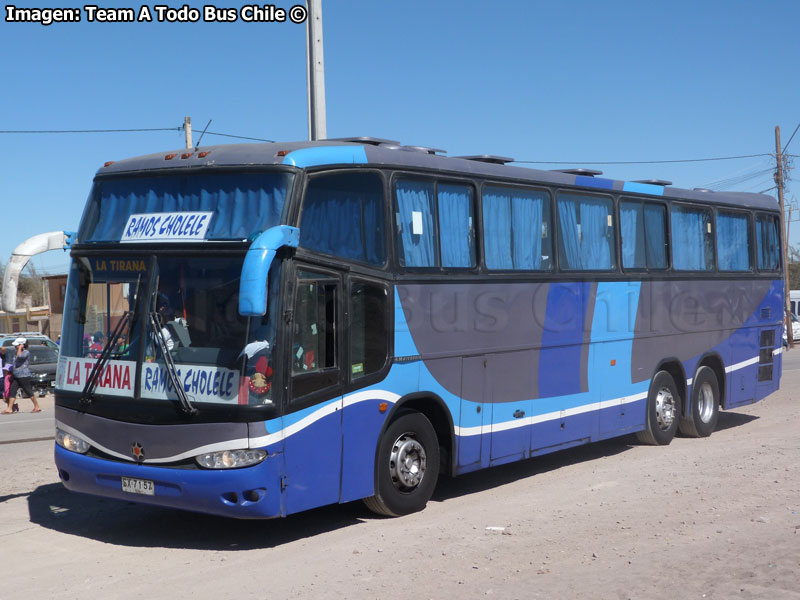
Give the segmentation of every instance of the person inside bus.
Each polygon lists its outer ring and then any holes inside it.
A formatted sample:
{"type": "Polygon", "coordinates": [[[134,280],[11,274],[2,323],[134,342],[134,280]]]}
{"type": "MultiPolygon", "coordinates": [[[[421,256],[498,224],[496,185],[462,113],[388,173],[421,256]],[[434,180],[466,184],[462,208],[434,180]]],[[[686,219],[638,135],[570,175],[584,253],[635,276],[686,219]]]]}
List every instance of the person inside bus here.
{"type": "Polygon", "coordinates": [[[97,331],[92,337],[92,343],[89,347],[89,355],[94,358],[98,358],[102,354],[105,344],[105,337],[102,331],[97,331]]]}

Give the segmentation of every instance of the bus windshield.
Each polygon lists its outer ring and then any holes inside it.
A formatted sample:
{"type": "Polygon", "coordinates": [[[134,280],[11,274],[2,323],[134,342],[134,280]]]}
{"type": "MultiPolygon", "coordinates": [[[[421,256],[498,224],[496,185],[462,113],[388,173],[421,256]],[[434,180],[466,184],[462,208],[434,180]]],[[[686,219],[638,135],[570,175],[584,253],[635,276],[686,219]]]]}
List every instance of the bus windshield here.
{"type": "MultiPolygon", "coordinates": [[[[175,381],[179,382],[191,404],[271,404],[271,353],[274,341],[269,314],[263,318],[245,318],[238,314],[239,279],[243,262],[243,255],[216,256],[182,254],[117,258],[79,258],[74,261],[68,284],[61,350],[61,365],[57,388],[83,393],[91,369],[106,349],[108,356],[95,387],[95,394],[163,400],[177,400],[175,381]],[[127,311],[132,318],[122,319],[127,311]]],[[[271,274],[275,291],[278,287],[276,275],[271,274]]]]}

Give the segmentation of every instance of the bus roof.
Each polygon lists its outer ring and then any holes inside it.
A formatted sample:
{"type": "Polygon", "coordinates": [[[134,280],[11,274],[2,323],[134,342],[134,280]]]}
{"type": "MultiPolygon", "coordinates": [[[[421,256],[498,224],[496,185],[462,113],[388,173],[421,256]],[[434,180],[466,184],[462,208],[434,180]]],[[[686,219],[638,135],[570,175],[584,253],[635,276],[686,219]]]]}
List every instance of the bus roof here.
{"type": "Polygon", "coordinates": [[[433,170],[454,175],[468,175],[477,177],[511,179],[520,182],[584,187],[598,191],[622,192],[738,206],[773,211],[779,210],[777,200],[770,195],[740,192],[717,192],[700,189],[690,190],[664,185],[670,183],[651,179],[647,182],[623,181],[597,177],[601,172],[582,169],[541,170],[509,165],[511,158],[482,155],[466,157],[448,157],[440,155],[441,150],[417,146],[405,146],[395,141],[372,138],[346,138],[336,140],[288,142],[207,146],[194,150],[180,149],[146,155],[108,163],[98,170],[97,176],[181,168],[283,165],[305,168],[342,165],[366,165],[384,167],[401,167],[433,170]]]}

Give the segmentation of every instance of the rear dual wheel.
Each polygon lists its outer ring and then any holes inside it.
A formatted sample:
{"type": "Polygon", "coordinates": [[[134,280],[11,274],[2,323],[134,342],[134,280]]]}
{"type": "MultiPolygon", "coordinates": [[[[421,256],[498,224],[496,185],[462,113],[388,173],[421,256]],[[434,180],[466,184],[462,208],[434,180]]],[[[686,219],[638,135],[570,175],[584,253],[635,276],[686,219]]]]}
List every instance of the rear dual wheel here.
{"type": "Polygon", "coordinates": [[[715,373],[711,368],[704,366],[699,368],[693,380],[690,406],[688,408],[688,414],[679,421],[680,433],[688,437],[708,437],[715,429],[718,421],[720,397],[719,384],[715,373]]]}

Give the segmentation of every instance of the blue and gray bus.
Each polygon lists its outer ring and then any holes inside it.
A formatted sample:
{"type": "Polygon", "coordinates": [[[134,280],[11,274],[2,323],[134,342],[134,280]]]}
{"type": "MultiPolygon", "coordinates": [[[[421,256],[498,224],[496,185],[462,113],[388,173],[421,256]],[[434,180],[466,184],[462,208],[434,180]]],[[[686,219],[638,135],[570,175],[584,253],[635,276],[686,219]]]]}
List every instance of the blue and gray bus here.
{"type": "Polygon", "coordinates": [[[441,474],[453,476],[608,438],[634,433],[643,444],[666,445],[677,433],[698,438],[713,433],[720,411],[756,402],[779,388],[783,310],[779,211],[775,199],[764,195],[680,189],[662,181],[617,182],[587,170],[541,171],[509,165],[512,159],[488,155],[447,158],[438,150],[369,137],[311,142],[230,145],[161,153],[105,164],[96,175],[71,251],[56,391],[56,462],[63,485],[78,492],[233,517],[278,517],[324,505],[362,499],[375,512],[395,517],[424,509],[441,474]]]}

